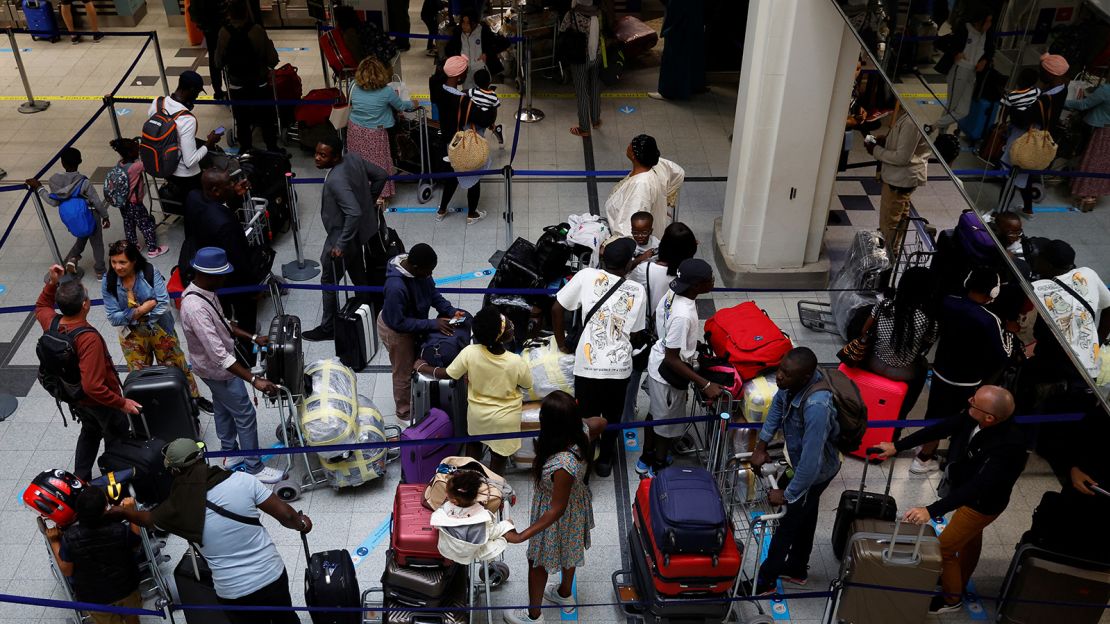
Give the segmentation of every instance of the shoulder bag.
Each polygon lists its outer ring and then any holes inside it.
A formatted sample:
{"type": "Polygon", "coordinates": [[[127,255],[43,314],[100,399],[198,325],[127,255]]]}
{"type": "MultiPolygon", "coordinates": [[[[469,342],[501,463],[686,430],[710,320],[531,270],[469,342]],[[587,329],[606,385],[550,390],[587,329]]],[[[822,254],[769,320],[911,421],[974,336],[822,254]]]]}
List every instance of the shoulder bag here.
{"type": "MultiPolygon", "coordinates": [[[[689,387],[690,382],[686,377],[682,376],[671,368],[664,359],[658,366],[658,371],[660,375],[668,384],[677,389],[681,390],[685,390],[689,387]]],[[[675,294],[671,293],[665,301],[664,310],[664,336],[666,333],[670,317],[670,310],[674,300],[675,294]]]]}
{"type": "Polygon", "coordinates": [[[1014,166],[1024,170],[1041,170],[1049,167],[1056,156],[1057,145],[1047,127],[1049,117],[1045,115],[1044,102],[1039,100],[1038,105],[1040,110],[1042,123],[1039,129],[1031,126],[1027,131],[1015,140],[1010,149],[1010,161],[1014,166]]]}
{"type": "Polygon", "coordinates": [[[645,267],[646,300],[645,302],[648,307],[646,315],[646,326],[644,332],[645,339],[643,348],[637,353],[632,358],[634,370],[642,372],[647,370],[648,363],[652,349],[658,340],[658,335],[655,316],[655,311],[651,305],[652,300],[650,283],[651,279],[650,274],[651,261],[649,261],[645,267]]]}
{"type": "Polygon", "coordinates": [[[587,63],[589,58],[588,47],[588,34],[579,29],[577,17],[573,11],[568,14],[569,22],[569,27],[558,36],[556,51],[557,60],[564,64],[582,64],[587,63]]]}
{"type": "Polygon", "coordinates": [[[581,335],[596,312],[623,284],[626,280],[626,277],[621,277],[614,286],[609,289],[591,308],[583,319],[581,326],[576,330],[567,331],[565,344],[576,350],[581,335]]]}
{"type": "Polygon", "coordinates": [[[486,139],[477,132],[470,120],[470,114],[474,102],[464,96],[460,96],[457,118],[458,122],[458,128],[447,149],[450,162],[453,169],[457,172],[467,172],[481,169],[489,159],[489,145],[486,139]],[[464,100],[467,101],[466,123],[470,126],[463,130],[462,109],[464,100]]]}

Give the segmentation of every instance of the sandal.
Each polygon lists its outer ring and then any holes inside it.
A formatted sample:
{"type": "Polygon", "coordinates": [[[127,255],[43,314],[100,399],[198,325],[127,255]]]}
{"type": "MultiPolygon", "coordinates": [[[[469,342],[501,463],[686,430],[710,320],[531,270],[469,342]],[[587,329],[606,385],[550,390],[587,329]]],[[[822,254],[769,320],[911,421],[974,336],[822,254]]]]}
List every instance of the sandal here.
{"type": "Polygon", "coordinates": [[[477,222],[486,217],[487,213],[486,211],[476,211],[476,214],[472,215],[468,214],[467,219],[467,225],[471,225],[477,222]]]}
{"type": "Polygon", "coordinates": [[[569,130],[571,134],[579,137],[585,138],[590,136],[590,132],[581,130],[579,127],[573,127],[569,130]]]}
{"type": "Polygon", "coordinates": [[[435,215],[435,218],[436,222],[441,222],[445,219],[447,215],[446,211],[440,212],[442,211],[437,211],[435,215]]]}

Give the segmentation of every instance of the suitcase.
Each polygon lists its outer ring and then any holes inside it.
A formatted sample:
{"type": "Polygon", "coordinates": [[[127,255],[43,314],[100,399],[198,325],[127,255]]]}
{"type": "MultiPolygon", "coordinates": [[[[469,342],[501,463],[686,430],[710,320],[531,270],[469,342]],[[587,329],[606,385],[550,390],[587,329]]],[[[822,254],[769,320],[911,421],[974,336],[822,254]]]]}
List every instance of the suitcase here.
{"type": "Polygon", "coordinates": [[[658,33],[641,20],[631,15],[626,15],[617,19],[613,26],[615,37],[620,44],[626,58],[634,58],[642,55],[651,50],[658,42],[658,33]]]}
{"type": "Polygon", "coordinates": [[[390,541],[390,545],[396,564],[400,566],[446,566],[450,563],[440,553],[438,547],[439,534],[437,529],[431,526],[432,511],[423,506],[425,484],[399,484],[395,494],[390,541]]]}
{"type": "MultiPolygon", "coordinates": [[[[276,100],[299,100],[303,93],[303,85],[297,68],[289,63],[285,63],[273,71],[273,89],[276,100]]],[[[294,122],[295,105],[278,105],[278,112],[282,126],[287,128],[294,122]]]]}
{"type": "Polygon", "coordinates": [[[157,365],[131,371],[123,381],[123,396],[140,404],[143,408],[137,418],[132,417],[132,429],[138,435],[149,439],[174,440],[180,438],[201,439],[197,425],[198,412],[185,374],[180,368],[157,365]]]}
{"type": "Polygon", "coordinates": [[[47,40],[53,43],[60,39],[54,9],[49,0],[23,0],[22,9],[26,19],[28,31],[40,31],[45,34],[32,35],[32,40],[47,40]]]}
{"type": "MultiPolygon", "coordinates": [[[[312,607],[351,607],[356,608],[361,606],[361,594],[352,558],[346,549],[322,551],[314,554],[310,552],[306,534],[300,533],[307,563],[305,574],[305,605],[312,607]]],[[[312,624],[362,624],[361,612],[320,612],[314,611],[310,613],[312,624]]]]}
{"type": "Polygon", "coordinates": [[[266,378],[273,383],[285,386],[294,397],[305,395],[304,380],[304,356],[302,348],[301,325],[300,318],[294,315],[279,314],[272,318],[268,334],[269,342],[264,352],[266,378]]]}
{"type": "MultiPolygon", "coordinates": [[[[303,133],[304,128],[310,128],[322,125],[329,120],[332,109],[335,103],[342,103],[346,101],[342,92],[337,88],[323,88],[321,89],[313,89],[303,96],[302,100],[318,100],[327,101],[329,104],[310,104],[304,103],[296,105],[294,114],[295,120],[301,124],[303,133]]],[[[334,126],[331,131],[335,131],[334,126]]]]}
{"type": "Polygon", "coordinates": [[[102,474],[129,469],[134,469],[134,476],[131,482],[137,500],[144,505],[151,507],[164,501],[168,496],[174,479],[165,468],[161,451],[167,443],[160,439],[139,440],[135,439],[121,439],[107,445],[105,451],[98,459],[98,466],[102,474]]]}
{"type": "Polygon", "coordinates": [[[753,302],[744,302],[739,305],[716,312],[705,324],[706,339],[715,355],[731,362],[743,379],[749,379],[778,366],[781,360],[793,347],[790,339],[765,312],[753,302]]]}
{"type": "Polygon", "coordinates": [[[651,577],[650,560],[643,548],[643,541],[639,537],[635,529],[630,529],[629,536],[632,579],[642,611],[638,615],[643,618],[645,624],[669,624],[673,623],[692,624],[717,624],[725,620],[730,604],[726,599],[728,594],[705,594],[684,598],[667,598],[659,594],[651,577]],[[721,602],[713,602],[706,599],[720,596],[721,602]]]}
{"type": "Polygon", "coordinates": [[[665,554],[719,554],[729,539],[728,525],[721,496],[713,475],[701,467],[669,467],[660,471],[655,478],[650,480],[650,495],[651,501],[649,519],[655,546],[665,554]]]}
{"type": "MultiPolygon", "coordinates": [[[[431,480],[443,458],[457,454],[458,444],[440,443],[401,445],[402,483],[419,484],[422,488],[431,480]]],[[[403,431],[400,438],[402,441],[435,440],[453,437],[454,426],[450,417],[440,408],[431,408],[428,416],[415,425],[410,426],[403,431]]]]}
{"type": "Polygon", "coordinates": [[[835,609],[836,617],[845,622],[863,623],[878,622],[896,622],[907,624],[924,623],[941,568],[940,543],[929,524],[921,525],[915,533],[912,525],[872,519],[861,519],[853,523],[852,533],[840,571],[838,582],[891,586],[915,591],[894,591],[848,586],[839,591],[835,609]]]}
{"type": "Polygon", "coordinates": [[[352,72],[358,67],[358,59],[351,53],[339,31],[333,28],[320,34],[319,39],[319,46],[331,69],[337,76],[352,72]]]}
{"type": "MultiPolygon", "coordinates": [[[[838,369],[856,384],[867,407],[867,420],[898,420],[908,387],[905,382],[891,380],[860,368],[856,368],[841,364],[838,369]]],[[[860,446],[852,455],[865,459],[867,458],[866,449],[875,447],[881,442],[891,442],[896,429],[887,427],[869,427],[866,431],[860,446]]]]}
{"type": "Polygon", "coordinates": [[[459,581],[465,584],[466,568],[462,566],[402,566],[397,563],[392,550],[387,550],[385,566],[381,580],[385,596],[409,606],[437,608],[449,606],[455,595],[456,586],[459,581]]]}
{"type": "Polygon", "coordinates": [[[185,287],[182,281],[181,273],[178,266],[171,267],[170,277],[167,283],[167,291],[175,307],[180,311],[181,302],[180,297],[185,287]]]}
{"type": "Polygon", "coordinates": [[[431,408],[438,408],[449,415],[453,424],[453,436],[458,437],[468,436],[467,416],[468,400],[468,387],[465,377],[458,380],[437,380],[423,374],[414,372],[411,387],[411,415],[414,425],[423,421],[429,415],[431,408]]]}
{"type": "MultiPolygon", "coordinates": [[[[205,559],[190,546],[174,570],[173,576],[177,591],[177,598],[180,604],[193,605],[215,605],[219,603],[213,584],[211,571],[205,559]]],[[[188,624],[230,624],[224,611],[212,610],[184,610],[185,620],[188,624]]]]}
{"type": "Polygon", "coordinates": [[[977,142],[987,134],[987,130],[992,126],[996,116],[998,103],[989,99],[978,99],[973,101],[968,115],[958,121],[958,129],[972,142],[977,142]]]}
{"type": "Polygon", "coordinates": [[[1020,544],[1017,549],[1003,583],[997,621],[1008,624],[1097,624],[1104,614],[1104,605],[1110,602],[1110,565],[1068,556],[1039,548],[1029,544],[1020,544]],[[1028,601],[1045,601],[1048,603],[1016,602],[1013,597],[1028,601]],[[1060,603],[1090,604],[1092,607],[1072,606],[1060,603]]]}
{"type": "Polygon", "coordinates": [[[734,539],[728,538],[718,553],[701,555],[681,554],[665,554],[658,548],[652,535],[650,519],[652,511],[650,490],[652,479],[642,479],[637,489],[634,507],[634,530],[630,532],[630,538],[641,542],[638,548],[646,555],[646,564],[656,592],[665,596],[688,596],[701,593],[716,594],[729,592],[740,569],[742,555],[734,539]]]}
{"type": "Polygon", "coordinates": [[[373,314],[369,304],[360,303],[358,299],[352,297],[347,299],[343,307],[336,313],[333,324],[336,355],[342,363],[357,372],[364,370],[376,353],[377,335],[373,314]]]}
{"type": "Polygon", "coordinates": [[[894,521],[897,511],[897,503],[890,493],[893,471],[893,460],[889,468],[885,490],[883,494],[865,491],[867,470],[872,461],[866,459],[859,490],[847,490],[842,493],[838,504],[833,526],[831,538],[834,554],[837,559],[842,559],[849,539],[852,525],[856,520],[867,519],[877,519],[885,521],[894,521]]]}
{"type": "Polygon", "coordinates": [[[390,610],[385,613],[384,624],[469,624],[473,611],[469,610],[468,581],[467,568],[461,568],[453,577],[447,592],[437,608],[444,609],[455,607],[459,611],[409,611],[405,608],[430,608],[411,603],[402,598],[390,595],[387,588],[383,601],[383,607],[390,610]]]}

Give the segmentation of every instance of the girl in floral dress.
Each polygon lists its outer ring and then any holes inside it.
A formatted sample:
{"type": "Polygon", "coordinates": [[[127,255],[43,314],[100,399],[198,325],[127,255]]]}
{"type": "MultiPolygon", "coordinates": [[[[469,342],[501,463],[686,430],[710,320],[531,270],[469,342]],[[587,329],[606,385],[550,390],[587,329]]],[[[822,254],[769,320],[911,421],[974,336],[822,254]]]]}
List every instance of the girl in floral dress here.
{"type": "Polygon", "coordinates": [[[599,438],[607,422],[601,417],[580,418],[574,397],[557,390],[544,400],[540,412],[540,436],[536,439],[533,472],[535,487],[531,512],[531,525],[523,530],[509,532],[504,536],[509,543],[519,543],[530,540],[527,555],[530,567],[528,576],[529,608],[505,613],[504,620],[510,624],[528,624],[544,621],[540,606],[545,601],[566,607],[575,605],[571,590],[576,568],[584,563],[585,550],[590,547],[590,532],[594,525],[590,490],[584,480],[589,473],[591,441],[599,438]],[[561,583],[547,585],[549,574],[561,570],[561,583]]]}

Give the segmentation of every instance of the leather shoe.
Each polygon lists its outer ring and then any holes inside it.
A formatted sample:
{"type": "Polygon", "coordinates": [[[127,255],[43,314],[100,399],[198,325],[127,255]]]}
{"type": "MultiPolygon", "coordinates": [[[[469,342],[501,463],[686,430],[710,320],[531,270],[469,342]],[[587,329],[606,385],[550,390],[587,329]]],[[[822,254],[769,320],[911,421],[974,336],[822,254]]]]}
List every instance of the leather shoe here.
{"type": "Polygon", "coordinates": [[[334,340],[334,333],[320,326],[304,332],[302,334],[303,339],[314,342],[321,341],[334,340]]]}

